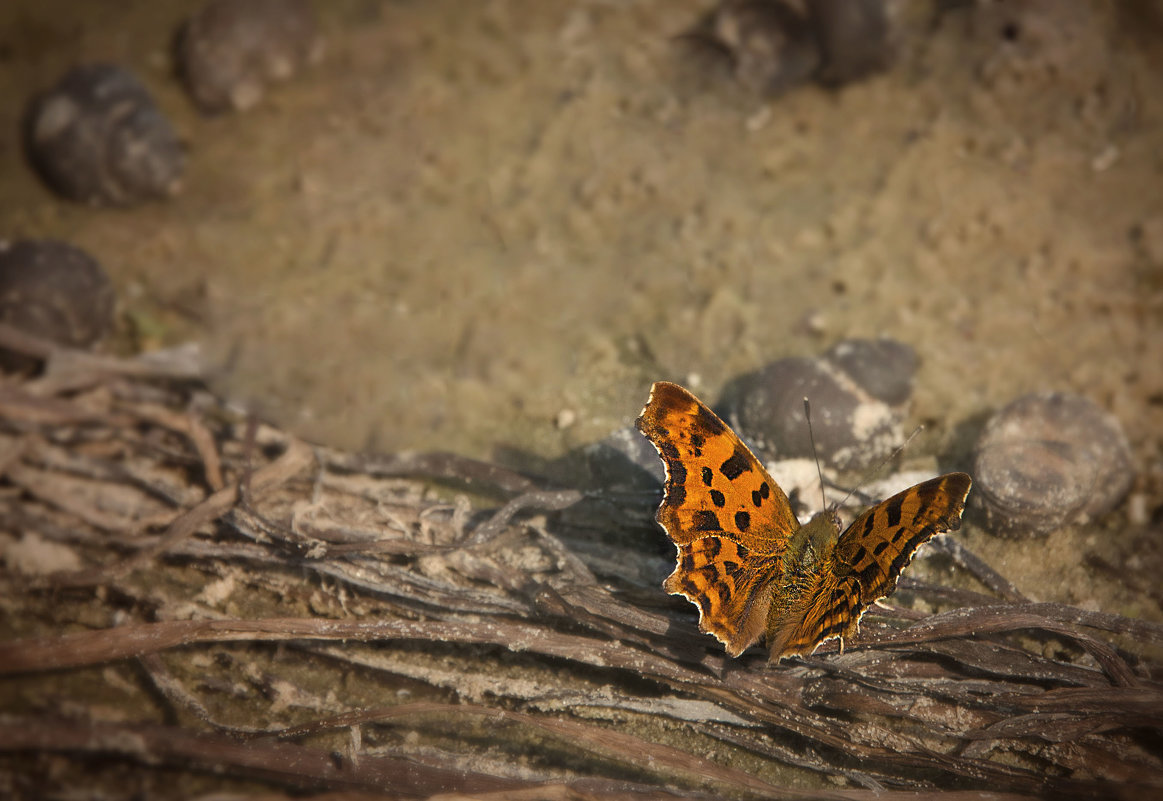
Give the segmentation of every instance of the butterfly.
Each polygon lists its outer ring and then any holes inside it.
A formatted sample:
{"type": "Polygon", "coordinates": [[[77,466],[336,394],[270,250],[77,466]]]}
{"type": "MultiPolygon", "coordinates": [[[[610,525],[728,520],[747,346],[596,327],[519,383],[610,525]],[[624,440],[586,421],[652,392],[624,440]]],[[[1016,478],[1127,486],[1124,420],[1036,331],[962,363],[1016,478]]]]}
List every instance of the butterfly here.
{"type": "Polygon", "coordinates": [[[891,594],[918,547],[936,534],[958,529],[972,481],[966,473],[950,473],[918,484],[865,510],[842,534],[835,510],[822,512],[801,527],[783,490],[735,433],[693,394],[675,383],[656,382],[636,425],[657,450],[666,468],[664,496],[655,518],[678,548],[676,568],[662,585],[670,594],[683,595],[700,610],[699,629],[720,639],[729,654],[736,657],[765,634],[771,660],[812,653],[824,641],[839,637],[841,645],[858,632],[861,617],[874,602],[891,594]]]}

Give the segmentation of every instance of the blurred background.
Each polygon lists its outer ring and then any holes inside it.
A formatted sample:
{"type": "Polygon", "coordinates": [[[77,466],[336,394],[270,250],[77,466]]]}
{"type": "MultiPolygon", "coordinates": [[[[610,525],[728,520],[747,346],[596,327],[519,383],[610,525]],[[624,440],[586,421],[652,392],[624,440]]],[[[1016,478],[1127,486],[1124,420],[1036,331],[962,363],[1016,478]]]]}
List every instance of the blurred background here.
{"type": "Polygon", "coordinates": [[[846,336],[889,336],[914,346],[922,358],[913,408],[917,419],[957,420],[1032,389],[1068,389],[1089,395],[1120,417],[1147,461],[1156,460],[1163,419],[1163,148],[1163,5],[1151,2],[888,2],[896,59],[884,73],[834,89],[806,83],[772,98],[741,84],[682,38],[714,4],[705,2],[384,2],[353,0],[317,4],[324,58],[244,113],[202,116],[174,77],[170,41],[199,2],[8,0],[0,18],[0,229],[5,237],[57,237],[82,247],[105,265],[118,289],[121,337],[144,349],[194,339],[203,342],[217,388],[305,436],[352,449],[443,448],[486,457],[500,443],[552,457],[630,422],[654,379],[673,378],[712,398],[728,378],[782,356],[811,354],[846,336]],[[117,62],[137,74],[178,131],[189,158],[180,191],[173,199],[130,209],[99,209],[60,201],[27,165],[19,137],[25,101],[75,63],[117,62]]]}
{"type": "Polygon", "coordinates": [[[784,356],[816,355],[843,338],[890,336],[921,356],[909,416],[937,437],[1028,392],[1062,389],[1086,396],[1117,417],[1128,435],[1147,510],[1159,506],[1163,457],[1163,4],[1146,0],[989,2],[910,0],[868,4],[885,10],[881,59],[868,73],[814,81],[796,72],[795,31],[779,28],[755,48],[746,13],[724,20],[707,0],[608,2],[341,0],[313,5],[321,51],[243,110],[203,114],[175,73],[175,33],[203,2],[8,0],[0,8],[0,229],[5,239],[55,237],[85,249],[107,269],[119,297],[111,350],[127,352],[198,341],[215,391],[310,439],[355,450],[442,449],[490,459],[501,451],[552,459],[631,423],[655,379],[678,380],[712,402],[728,380],[784,356]],[[30,165],[21,136],[29,103],[74,64],[114,63],[135,73],[178,134],[187,158],[179,192],[164,200],[118,209],[71,202],[53,193],[30,165]]]}

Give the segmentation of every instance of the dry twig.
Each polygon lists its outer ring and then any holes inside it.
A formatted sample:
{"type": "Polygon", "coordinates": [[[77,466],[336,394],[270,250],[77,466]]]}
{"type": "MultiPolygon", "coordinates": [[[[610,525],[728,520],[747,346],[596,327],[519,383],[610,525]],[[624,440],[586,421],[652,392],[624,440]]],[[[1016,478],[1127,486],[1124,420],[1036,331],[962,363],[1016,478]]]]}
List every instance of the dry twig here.
{"type": "MultiPolygon", "coordinates": [[[[647,795],[848,798],[1091,797],[1111,788],[1094,776],[1110,777],[1131,795],[1163,792],[1163,692],[1156,663],[1163,627],[1145,621],[1025,600],[1004,578],[960,547],[955,560],[984,584],[982,593],[904,581],[906,589],[947,610],[935,615],[890,606],[869,616],[858,642],[773,668],[759,652],[732,661],[696,632],[692,613],[656,589],[667,566],[650,523],[651,498],[595,497],[544,487],[507,469],[450,456],[355,457],[306,446],[273,430],[256,431],[256,441],[282,447],[249,447],[241,426],[212,427],[192,415],[185,385],[122,377],[112,392],[92,378],[0,394],[7,445],[1,464],[11,490],[0,496],[0,526],[63,550],[86,565],[78,571],[21,578],[7,573],[6,636],[0,648],[0,686],[13,710],[37,710],[0,717],[0,762],[25,771],[16,753],[110,755],[148,770],[220,771],[276,787],[372,791],[388,788],[395,797],[641,798],[647,795]],[[448,498],[449,483],[503,499],[493,510],[448,498]],[[111,681],[70,683],[97,668],[111,681]],[[97,392],[90,401],[73,394],[80,384],[97,392]],[[299,742],[271,742],[272,731],[299,742]],[[149,723],[165,713],[175,725],[149,723]]],[[[51,789],[85,773],[81,762],[69,772],[38,777],[51,789]]]]}

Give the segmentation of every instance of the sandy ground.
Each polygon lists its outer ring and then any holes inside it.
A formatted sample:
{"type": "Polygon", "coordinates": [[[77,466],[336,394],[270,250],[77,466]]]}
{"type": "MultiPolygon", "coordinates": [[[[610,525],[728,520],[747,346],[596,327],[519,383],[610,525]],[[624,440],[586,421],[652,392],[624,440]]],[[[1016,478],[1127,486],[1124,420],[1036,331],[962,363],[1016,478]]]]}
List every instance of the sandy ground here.
{"type": "MultiPolygon", "coordinates": [[[[1163,499],[1163,3],[1055,1],[965,5],[938,16],[930,3],[904,0],[893,4],[901,54],[891,73],[835,92],[809,86],[770,103],[709,72],[674,40],[709,4],[690,0],[548,3],[537,0],[318,3],[329,45],[325,61],[247,114],[201,118],[171,75],[168,41],[194,2],[8,0],[0,15],[0,235],[61,237],[91,251],[111,272],[122,298],[122,340],[149,347],[195,339],[205,343],[217,389],[307,437],[354,449],[440,448],[487,457],[499,446],[552,458],[630,423],[655,379],[681,380],[712,401],[725,380],[782,356],[815,354],[845,336],[890,336],[913,345],[922,356],[912,419],[930,424],[919,451],[956,451],[956,430],[1025,392],[1055,388],[1085,394],[1119,417],[1133,445],[1139,476],[1135,503],[1149,515],[1163,499]],[[183,194],[171,201],[128,211],[90,209],[58,201],[29,172],[17,132],[24,99],[49,84],[72,62],[112,60],[138,72],[188,142],[190,159],[183,194]]],[[[1096,526],[1010,544],[970,530],[965,538],[1030,594],[1159,619],[1160,536],[1123,510],[1096,526]]]]}

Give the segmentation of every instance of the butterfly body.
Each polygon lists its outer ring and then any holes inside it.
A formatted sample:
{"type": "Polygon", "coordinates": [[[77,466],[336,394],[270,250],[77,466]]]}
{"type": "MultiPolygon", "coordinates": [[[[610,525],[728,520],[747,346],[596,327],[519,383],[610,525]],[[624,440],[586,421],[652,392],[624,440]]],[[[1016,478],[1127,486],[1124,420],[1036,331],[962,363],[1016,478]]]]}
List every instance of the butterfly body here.
{"type": "Polygon", "coordinates": [[[857,631],[861,616],[872,603],[889,594],[918,547],[936,533],[958,528],[971,481],[965,473],[953,473],[921,483],[868,509],[841,533],[835,512],[823,512],[801,527],[784,492],[732,430],[689,392],[676,384],[657,382],[636,425],[658,450],[666,468],[665,494],[656,518],[678,548],[677,567],[662,585],[668,592],[685,596],[700,609],[699,629],[718,638],[733,657],[765,635],[774,662],[782,657],[810,653],[827,639],[852,637],[857,631]]]}

